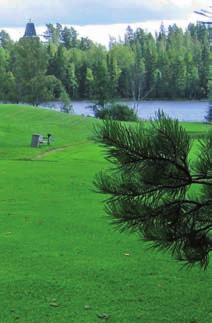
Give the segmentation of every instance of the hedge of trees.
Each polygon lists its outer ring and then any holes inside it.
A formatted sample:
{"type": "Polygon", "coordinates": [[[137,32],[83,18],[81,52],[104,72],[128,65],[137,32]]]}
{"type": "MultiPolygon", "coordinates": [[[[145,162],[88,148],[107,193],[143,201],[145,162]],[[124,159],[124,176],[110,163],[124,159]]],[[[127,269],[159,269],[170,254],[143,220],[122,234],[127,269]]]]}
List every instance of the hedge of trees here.
{"type": "Polygon", "coordinates": [[[63,27],[59,24],[55,25],[48,24],[45,34],[46,42],[42,42],[39,38],[22,38],[17,42],[13,42],[5,31],[0,31],[0,100],[17,102],[22,101],[30,102],[37,104],[42,101],[64,98],[97,100],[100,104],[112,99],[123,98],[138,100],[142,98],[195,99],[207,98],[208,92],[208,79],[210,48],[207,26],[189,24],[185,31],[175,25],[169,26],[167,32],[163,25],[155,36],[139,28],[135,31],[129,26],[126,31],[125,40],[110,39],[109,49],[94,43],[89,38],[80,38],[74,28],[63,27]]]}

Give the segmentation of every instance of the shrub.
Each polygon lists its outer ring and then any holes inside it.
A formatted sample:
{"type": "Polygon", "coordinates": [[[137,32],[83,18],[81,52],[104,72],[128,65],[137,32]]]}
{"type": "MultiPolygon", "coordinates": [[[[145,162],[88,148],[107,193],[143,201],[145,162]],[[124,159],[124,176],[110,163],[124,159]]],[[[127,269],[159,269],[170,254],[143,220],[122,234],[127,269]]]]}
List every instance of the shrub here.
{"type": "Polygon", "coordinates": [[[92,109],[96,118],[103,119],[105,120],[108,119],[116,120],[121,121],[138,121],[138,117],[136,111],[128,106],[124,104],[112,104],[104,107],[97,105],[93,106],[92,109]]]}
{"type": "Polygon", "coordinates": [[[212,123],[212,105],[210,104],[208,109],[207,116],[205,118],[208,123],[212,123]]]}
{"type": "Polygon", "coordinates": [[[71,103],[70,99],[66,91],[64,90],[63,90],[60,96],[60,98],[62,105],[61,111],[65,113],[73,113],[73,107],[71,103]]]}

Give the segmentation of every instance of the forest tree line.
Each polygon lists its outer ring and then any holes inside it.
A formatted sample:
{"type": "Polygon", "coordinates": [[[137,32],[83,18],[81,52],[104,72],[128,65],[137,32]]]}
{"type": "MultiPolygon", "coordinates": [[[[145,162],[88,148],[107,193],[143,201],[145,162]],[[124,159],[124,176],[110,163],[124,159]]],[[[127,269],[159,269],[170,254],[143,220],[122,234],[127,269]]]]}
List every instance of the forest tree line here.
{"type": "Polygon", "coordinates": [[[199,99],[206,98],[208,93],[208,74],[210,62],[210,54],[209,33],[206,26],[199,24],[189,24],[185,31],[174,24],[166,30],[162,24],[158,33],[154,36],[140,28],[134,31],[129,25],[126,31],[124,40],[118,40],[111,37],[108,49],[101,45],[94,43],[89,38],[79,37],[74,27],[63,27],[59,24],[55,25],[48,24],[44,35],[45,41],[42,41],[38,38],[21,38],[18,42],[13,42],[5,31],[0,31],[0,101],[29,102],[36,104],[49,100],[88,99],[102,103],[119,98],[123,98],[136,100],[147,99],[199,99]]]}

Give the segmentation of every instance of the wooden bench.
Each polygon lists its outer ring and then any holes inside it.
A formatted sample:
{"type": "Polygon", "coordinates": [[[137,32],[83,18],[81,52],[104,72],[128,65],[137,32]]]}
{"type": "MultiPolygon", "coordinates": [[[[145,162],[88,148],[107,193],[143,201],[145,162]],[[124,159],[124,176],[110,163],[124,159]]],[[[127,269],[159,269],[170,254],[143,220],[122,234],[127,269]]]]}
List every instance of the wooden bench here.
{"type": "Polygon", "coordinates": [[[52,139],[52,135],[51,134],[47,134],[47,136],[44,136],[40,134],[34,134],[32,135],[32,139],[31,146],[34,147],[38,147],[42,144],[45,144],[50,145],[52,139]]]}

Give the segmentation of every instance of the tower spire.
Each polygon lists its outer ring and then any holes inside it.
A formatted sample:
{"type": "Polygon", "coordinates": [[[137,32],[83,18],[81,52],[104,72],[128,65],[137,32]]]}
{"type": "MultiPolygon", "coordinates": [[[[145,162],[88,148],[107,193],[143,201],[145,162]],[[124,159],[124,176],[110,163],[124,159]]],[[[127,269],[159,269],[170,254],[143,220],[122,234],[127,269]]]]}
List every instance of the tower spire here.
{"type": "Polygon", "coordinates": [[[26,26],[24,37],[32,37],[30,38],[34,37],[37,37],[37,35],[36,31],[35,26],[31,19],[30,19],[26,26]]]}

